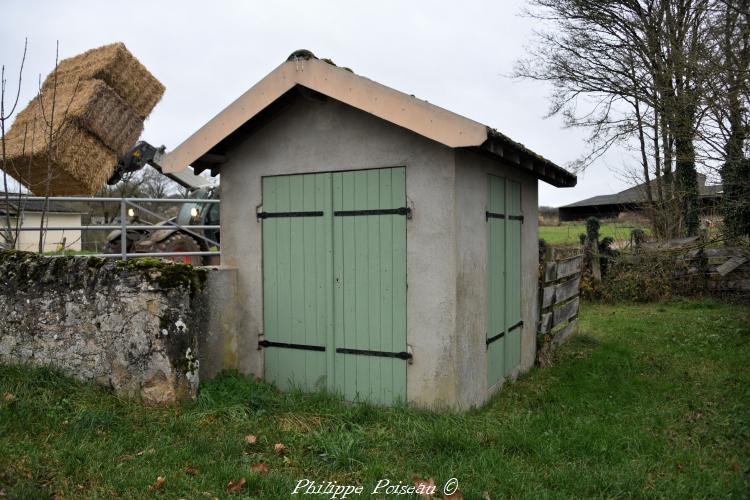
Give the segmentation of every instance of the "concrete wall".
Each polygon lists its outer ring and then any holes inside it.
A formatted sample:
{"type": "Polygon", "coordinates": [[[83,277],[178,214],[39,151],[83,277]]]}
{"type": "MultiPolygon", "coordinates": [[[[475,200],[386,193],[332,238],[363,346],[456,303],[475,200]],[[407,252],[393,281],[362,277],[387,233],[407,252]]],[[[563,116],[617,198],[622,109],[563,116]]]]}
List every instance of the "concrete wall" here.
{"type": "Polygon", "coordinates": [[[207,273],[206,287],[202,297],[199,314],[205,323],[201,330],[206,333],[198,337],[200,367],[199,374],[201,380],[210,379],[223,369],[238,369],[238,341],[240,337],[239,322],[239,298],[237,288],[237,270],[224,267],[204,267],[207,273]]]}
{"type": "MultiPolygon", "coordinates": [[[[45,236],[44,252],[57,252],[64,239],[66,249],[79,251],[81,248],[81,230],[76,230],[62,231],[48,230],[45,236]]],[[[45,226],[49,227],[60,226],[81,226],[81,214],[50,213],[45,216],[45,226]]],[[[21,231],[16,244],[16,250],[30,251],[34,252],[38,251],[39,235],[39,231],[21,231]]],[[[41,224],[41,213],[28,212],[23,215],[22,223],[22,227],[30,227],[39,228],[41,224]]]]}
{"type": "MultiPolygon", "coordinates": [[[[533,367],[536,350],[536,331],[538,290],[538,206],[537,191],[538,181],[533,176],[498,159],[469,150],[458,150],[456,154],[456,210],[458,251],[457,262],[457,355],[461,399],[460,406],[468,406],[482,402],[502,385],[503,380],[494,387],[487,387],[487,353],[485,345],[487,322],[487,229],[484,215],[487,210],[487,176],[491,174],[517,181],[521,184],[521,207],[524,217],[521,239],[521,273],[522,283],[521,318],[524,323],[521,335],[521,372],[533,367]]],[[[519,373],[513,373],[510,377],[515,378],[519,373]]]]}

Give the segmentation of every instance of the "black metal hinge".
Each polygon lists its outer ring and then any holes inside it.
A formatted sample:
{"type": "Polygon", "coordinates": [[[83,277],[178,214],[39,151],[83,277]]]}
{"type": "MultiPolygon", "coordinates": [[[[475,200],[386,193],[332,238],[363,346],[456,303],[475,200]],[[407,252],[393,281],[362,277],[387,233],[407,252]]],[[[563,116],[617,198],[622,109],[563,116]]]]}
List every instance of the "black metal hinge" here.
{"type": "Polygon", "coordinates": [[[257,213],[257,219],[276,218],[301,217],[320,217],[324,215],[324,211],[308,211],[306,212],[303,211],[299,212],[263,212],[257,213]]]}
{"type": "Polygon", "coordinates": [[[509,215],[498,213],[486,212],[486,221],[492,218],[502,219],[515,220],[520,220],[523,224],[524,216],[522,215],[509,215]]]}
{"type": "Polygon", "coordinates": [[[343,348],[337,348],[335,353],[350,354],[383,357],[396,358],[404,360],[408,360],[412,358],[412,354],[408,352],[389,352],[343,348]]]}
{"type": "MultiPolygon", "coordinates": [[[[486,339],[486,344],[487,346],[505,336],[505,332],[501,332],[496,335],[493,336],[486,339]]],[[[509,333],[514,330],[522,326],[524,321],[520,321],[515,324],[509,327],[508,330],[509,333]]]]}
{"type": "Polygon", "coordinates": [[[334,211],[334,216],[358,216],[381,215],[403,215],[409,217],[411,214],[411,209],[408,207],[399,207],[401,208],[389,209],[356,210],[348,210],[334,211]]]}
{"type": "Polygon", "coordinates": [[[486,345],[488,346],[492,343],[499,339],[504,337],[505,336],[505,332],[501,332],[498,334],[493,336],[486,339],[486,345]]]}
{"type": "Polygon", "coordinates": [[[324,346],[309,345],[303,344],[299,344],[276,342],[266,340],[262,340],[257,344],[261,347],[273,347],[293,349],[307,350],[312,351],[324,351],[326,350],[324,346]]]}

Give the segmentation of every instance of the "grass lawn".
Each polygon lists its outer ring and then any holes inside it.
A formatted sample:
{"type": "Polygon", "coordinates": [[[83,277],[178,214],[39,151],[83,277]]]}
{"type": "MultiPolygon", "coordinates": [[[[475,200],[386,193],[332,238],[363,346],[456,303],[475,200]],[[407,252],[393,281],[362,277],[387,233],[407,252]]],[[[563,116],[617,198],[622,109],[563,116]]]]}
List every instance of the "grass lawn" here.
{"type": "Polygon", "coordinates": [[[750,309],[711,301],[678,301],[662,305],[610,306],[583,304],[581,333],[558,352],[558,363],[548,369],[536,369],[506,388],[486,407],[463,414],[436,413],[410,408],[383,409],[364,404],[346,404],[329,395],[280,394],[266,384],[228,374],[204,385],[197,403],[176,408],[149,408],[117,399],[105,391],[62,377],[50,370],[0,366],[0,488],[10,498],[144,497],[184,498],[227,497],[227,483],[246,479],[236,494],[255,498],[287,498],[300,478],[363,485],[368,493],[381,478],[412,484],[414,477],[433,478],[438,486],[455,476],[465,498],[532,498],[630,497],[691,498],[748,498],[750,479],[750,309]],[[268,472],[251,472],[252,464],[266,464],[268,472]],[[286,445],[286,453],[273,452],[276,442],[286,445]],[[161,487],[149,489],[159,475],[165,479],[161,487]],[[249,433],[258,437],[253,445],[244,440],[249,433]]]}
{"type": "MultiPolygon", "coordinates": [[[[539,226],[539,238],[544,240],[551,245],[575,245],[580,244],[579,235],[586,232],[585,222],[564,222],[557,226],[539,226]]],[[[600,240],[604,237],[611,236],[616,241],[628,241],[630,238],[631,230],[637,228],[643,229],[648,236],[651,229],[632,222],[602,222],[600,229],[600,240]]]]}

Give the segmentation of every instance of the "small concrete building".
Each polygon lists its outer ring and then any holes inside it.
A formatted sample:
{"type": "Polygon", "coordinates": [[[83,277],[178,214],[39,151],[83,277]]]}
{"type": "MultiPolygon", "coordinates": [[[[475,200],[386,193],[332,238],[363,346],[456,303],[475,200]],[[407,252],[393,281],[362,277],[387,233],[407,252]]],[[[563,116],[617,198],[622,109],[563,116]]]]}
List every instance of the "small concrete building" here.
{"type": "Polygon", "coordinates": [[[420,406],[466,408],[485,402],[503,383],[531,367],[535,357],[538,271],[537,180],[561,187],[575,186],[577,177],[489,127],[387,87],[300,50],[207,123],[166,157],[163,169],[174,172],[189,166],[222,175],[222,266],[237,269],[236,303],[238,322],[236,344],[238,369],[261,376],[280,387],[327,388],[351,400],[364,399],[387,405],[401,399],[420,406]]]}

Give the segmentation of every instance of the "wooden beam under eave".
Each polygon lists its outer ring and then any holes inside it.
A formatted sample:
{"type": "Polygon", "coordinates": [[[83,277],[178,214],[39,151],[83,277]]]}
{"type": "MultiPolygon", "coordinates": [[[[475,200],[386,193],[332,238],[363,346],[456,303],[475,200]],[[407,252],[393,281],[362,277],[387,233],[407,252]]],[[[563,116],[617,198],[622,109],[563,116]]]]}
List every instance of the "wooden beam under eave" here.
{"type": "Polygon", "coordinates": [[[202,163],[215,164],[221,164],[226,163],[227,159],[225,155],[210,153],[206,153],[199,157],[197,161],[202,163]]]}

